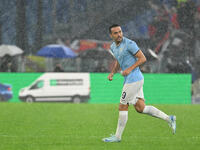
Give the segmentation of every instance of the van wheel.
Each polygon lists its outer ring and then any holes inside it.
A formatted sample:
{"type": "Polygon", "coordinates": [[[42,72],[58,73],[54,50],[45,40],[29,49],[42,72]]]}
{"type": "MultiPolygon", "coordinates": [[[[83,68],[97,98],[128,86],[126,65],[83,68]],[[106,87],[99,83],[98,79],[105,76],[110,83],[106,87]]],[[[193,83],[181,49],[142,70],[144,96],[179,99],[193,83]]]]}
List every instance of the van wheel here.
{"type": "Polygon", "coordinates": [[[74,96],[73,98],[73,102],[76,103],[80,103],[81,101],[81,100],[80,96],[74,96]]]}
{"type": "Polygon", "coordinates": [[[34,98],[31,96],[27,96],[26,98],[26,102],[29,103],[30,103],[34,102],[34,98]]]}

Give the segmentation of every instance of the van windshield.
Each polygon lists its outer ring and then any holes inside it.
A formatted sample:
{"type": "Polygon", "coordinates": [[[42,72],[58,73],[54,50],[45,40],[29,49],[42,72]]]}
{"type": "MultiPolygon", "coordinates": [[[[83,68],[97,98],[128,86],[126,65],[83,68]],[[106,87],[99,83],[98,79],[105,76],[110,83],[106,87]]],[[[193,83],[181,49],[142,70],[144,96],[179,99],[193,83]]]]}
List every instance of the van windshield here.
{"type": "Polygon", "coordinates": [[[33,85],[32,85],[30,89],[38,89],[43,87],[44,86],[44,82],[45,81],[41,80],[37,82],[33,85]]]}

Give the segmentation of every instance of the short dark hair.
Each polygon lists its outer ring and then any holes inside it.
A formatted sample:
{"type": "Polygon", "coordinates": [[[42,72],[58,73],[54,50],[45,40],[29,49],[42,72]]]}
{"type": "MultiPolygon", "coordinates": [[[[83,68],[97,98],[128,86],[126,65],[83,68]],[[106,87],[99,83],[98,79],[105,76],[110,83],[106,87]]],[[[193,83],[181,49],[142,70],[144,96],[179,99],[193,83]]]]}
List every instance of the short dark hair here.
{"type": "Polygon", "coordinates": [[[114,24],[110,26],[109,29],[109,33],[111,33],[111,29],[115,27],[119,27],[121,25],[115,24],[114,24]]]}

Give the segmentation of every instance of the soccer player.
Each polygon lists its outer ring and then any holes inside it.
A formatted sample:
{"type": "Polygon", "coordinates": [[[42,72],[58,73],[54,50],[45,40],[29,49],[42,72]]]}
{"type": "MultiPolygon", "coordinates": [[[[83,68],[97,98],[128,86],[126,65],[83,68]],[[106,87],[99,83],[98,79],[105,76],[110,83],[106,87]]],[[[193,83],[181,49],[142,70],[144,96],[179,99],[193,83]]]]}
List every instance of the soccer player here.
{"type": "Polygon", "coordinates": [[[119,71],[120,67],[122,71],[122,75],[124,76],[124,83],[122,93],[120,100],[119,109],[119,115],[117,127],[115,135],[110,135],[112,136],[107,138],[101,139],[105,142],[120,142],[121,140],[122,135],[128,119],[128,109],[129,105],[133,105],[135,108],[137,112],[145,114],[165,120],[170,126],[172,128],[173,134],[176,132],[176,116],[170,116],[158,109],[153,106],[147,106],[146,107],[144,98],[143,89],[144,78],[140,70],[139,66],[146,62],[146,59],[143,53],[139,48],[135,42],[125,37],[123,37],[123,33],[120,26],[116,24],[115,24],[109,27],[110,38],[111,37],[114,41],[110,48],[112,52],[116,59],[115,62],[114,67],[113,67],[111,72],[108,76],[108,80],[112,81],[113,79],[114,74],[119,71]]]}

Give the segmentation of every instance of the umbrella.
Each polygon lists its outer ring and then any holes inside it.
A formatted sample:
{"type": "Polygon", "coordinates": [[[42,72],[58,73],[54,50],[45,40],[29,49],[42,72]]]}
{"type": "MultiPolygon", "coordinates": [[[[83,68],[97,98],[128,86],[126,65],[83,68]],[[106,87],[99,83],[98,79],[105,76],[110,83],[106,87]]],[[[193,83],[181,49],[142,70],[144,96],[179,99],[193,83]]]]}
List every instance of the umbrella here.
{"type": "Polygon", "coordinates": [[[57,58],[73,58],[77,56],[69,47],[62,45],[48,45],[44,47],[39,50],[36,55],[44,57],[57,58]]]}
{"type": "Polygon", "coordinates": [[[14,45],[1,45],[0,48],[0,57],[2,57],[6,55],[8,55],[13,56],[18,55],[23,53],[23,50],[22,50],[18,47],[14,45]]]}

